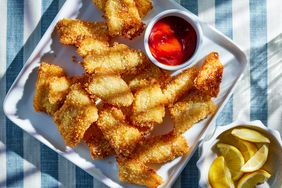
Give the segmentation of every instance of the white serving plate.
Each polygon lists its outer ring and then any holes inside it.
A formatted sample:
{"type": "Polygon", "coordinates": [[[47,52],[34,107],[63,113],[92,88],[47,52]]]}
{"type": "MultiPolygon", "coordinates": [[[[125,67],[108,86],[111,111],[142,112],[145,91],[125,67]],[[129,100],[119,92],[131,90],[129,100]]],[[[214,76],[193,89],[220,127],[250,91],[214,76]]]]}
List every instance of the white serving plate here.
{"type": "Polygon", "coordinates": [[[250,128],[260,132],[261,133],[266,136],[270,139],[268,159],[266,163],[262,168],[269,172],[271,175],[270,179],[266,182],[256,187],[261,188],[281,188],[282,184],[282,178],[281,180],[282,174],[282,142],[281,137],[278,131],[271,129],[267,127],[260,121],[256,120],[251,122],[245,121],[236,121],[228,125],[224,126],[218,126],[216,129],[214,134],[210,140],[200,143],[200,149],[201,155],[197,163],[197,166],[200,173],[199,187],[204,188],[211,188],[208,182],[208,173],[210,166],[215,158],[216,158],[216,154],[212,151],[212,147],[219,141],[218,137],[229,130],[237,127],[246,128],[250,128]]]}
{"type": "MultiPolygon", "coordinates": [[[[28,133],[50,148],[110,187],[139,187],[121,183],[118,179],[118,171],[114,156],[103,160],[92,160],[85,144],[81,144],[73,149],[65,146],[64,142],[52,120],[52,118],[46,114],[34,112],[32,104],[38,67],[41,61],[60,65],[70,75],[82,74],[82,69],[79,64],[72,62],[72,56],[77,56],[81,61],[75,51],[75,48],[61,45],[53,32],[56,22],[63,18],[77,18],[92,21],[102,21],[101,13],[90,1],[74,0],[67,0],[62,8],[42,38],[23,68],[10,89],[5,99],[3,107],[5,113],[9,119],[28,133]]],[[[204,34],[202,47],[196,61],[200,64],[202,59],[211,51],[217,51],[224,66],[224,73],[219,96],[215,99],[215,103],[219,106],[218,112],[213,116],[201,121],[184,134],[190,144],[191,152],[186,156],[180,157],[160,167],[157,172],[163,177],[164,182],[161,187],[170,187],[184,168],[194,152],[207,128],[212,126],[217,116],[231,95],[237,82],[240,79],[247,62],[245,54],[234,43],[212,27],[204,23],[200,23],[204,34]]],[[[164,10],[171,9],[178,9],[190,12],[172,0],[154,0],[154,9],[143,19],[146,24],[157,14],[164,10]]],[[[134,48],[138,48],[144,50],[143,39],[143,35],[131,41],[127,40],[120,40],[124,43],[134,48]]],[[[166,129],[160,128],[155,132],[158,134],[166,132],[173,127],[169,118],[165,118],[166,129]]],[[[180,71],[172,73],[176,74],[180,71]]]]}

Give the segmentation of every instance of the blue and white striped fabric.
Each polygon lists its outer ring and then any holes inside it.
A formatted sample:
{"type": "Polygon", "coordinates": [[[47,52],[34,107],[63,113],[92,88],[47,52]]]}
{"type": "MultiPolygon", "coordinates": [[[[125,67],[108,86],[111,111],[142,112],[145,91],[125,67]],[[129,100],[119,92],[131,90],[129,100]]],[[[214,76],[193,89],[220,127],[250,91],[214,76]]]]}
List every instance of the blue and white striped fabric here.
{"type": "MultiPolygon", "coordinates": [[[[237,87],[235,92],[217,121],[217,125],[223,125],[236,120],[252,120],[259,119],[266,125],[282,132],[282,25],[281,0],[181,0],[176,0],[195,14],[199,16],[201,20],[214,26],[237,43],[247,54],[249,63],[242,79],[237,87]]],[[[60,186],[67,187],[106,187],[86,173],[61,157],[25,133],[5,117],[1,106],[0,111],[0,187],[56,187],[60,186]]],[[[2,104],[5,95],[27,59],[55,16],[65,0],[0,0],[0,100],[2,104]]],[[[198,171],[195,165],[200,155],[196,152],[173,187],[198,188],[198,171]]]]}

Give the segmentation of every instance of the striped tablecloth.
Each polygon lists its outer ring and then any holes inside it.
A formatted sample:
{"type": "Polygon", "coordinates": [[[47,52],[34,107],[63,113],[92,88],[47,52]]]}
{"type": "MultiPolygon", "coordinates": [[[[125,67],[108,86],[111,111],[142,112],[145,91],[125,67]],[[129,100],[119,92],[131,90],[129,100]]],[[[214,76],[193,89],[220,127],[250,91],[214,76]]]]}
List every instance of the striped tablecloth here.
{"type": "MultiPolygon", "coordinates": [[[[218,125],[228,124],[234,120],[261,120],[265,125],[278,130],[282,133],[282,0],[181,0],[177,0],[186,8],[199,16],[201,20],[207,22],[215,27],[232,39],[246,52],[249,62],[243,78],[237,87],[234,94],[217,121],[218,125]]],[[[106,187],[86,173],[61,157],[25,133],[5,117],[1,106],[0,111],[0,187],[56,187],[60,186],[67,187],[106,187]]],[[[2,104],[5,95],[27,59],[64,2],[64,0],[0,0],[0,100],[2,104]]],[[[197,151],[176,182],[173,187],[198,188],[198,172],[196,165],[199,155],[197,151]]]]}

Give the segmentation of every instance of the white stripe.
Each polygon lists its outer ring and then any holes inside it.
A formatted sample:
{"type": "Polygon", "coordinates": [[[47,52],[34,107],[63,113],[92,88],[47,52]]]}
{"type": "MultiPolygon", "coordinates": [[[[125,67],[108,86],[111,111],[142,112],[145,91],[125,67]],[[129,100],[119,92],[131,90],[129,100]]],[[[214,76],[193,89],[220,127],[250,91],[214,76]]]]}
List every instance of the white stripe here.
{"type": "Polygon", "coordinates": [[[282,23],[281,25],[282,16],[281,12],[282,2],[281,0],[267,0],[267,30],[268,52],[267,50],[268,60],[268,126],[275,129],[279,130],[282,135],[282,108],[281,104],[282,94],[282,86],[281,88],[282,80],[282,71],[281,73],[282,67],[282,23]]]}
{"type": "MultiPolygon", "coordinates": [[[[41,187],[41,182],[40,161],[40,145],[38,141],[37,141],[28,134],[24,133],[23,138],[23,144],[24,160],[23,164],[24,172],[24,179],[23,183],[25,188],[34,187],[41,187]]],[[[41,15],[41,1],[25,0],[24,3],[24,42],[25,44],[23,54],[24,58],[24,62],[25,62],[40,38],[40,32],[33,32],[39,22],[41,15]],[[28,44],[26,44],[28,38],[29,40],[28,44]]]]}
{"type": "MultiPolygon", "coordinates": [[[[6,71],[6,42],[7,16],[7,0],[1,0],[0,3],[0,8],[1,12],[0,19],[1,26],[0,39],[0,87],[0,103],[3,104],[3,100],[5,96],[6,90],[6,79],[4,75],[6,71]]],[[[6,145],[5,147],[6,139],[6,123],[5,116],[3,112],[3,108],[1,104],[0,113],[0,164],[0,182],[5,182],[6,180],[6,145]]]]}
{"type": "Polygon", "coordinates": [[[209,24],[214,27],[215,25],[215,0],[198,0],[198,15],[201,21],[205,22],[209,24]]]}
{"type": "Polygon", "coordinates": [[[60,183],[62,187],[75,187],[76,183],[75,174],[75,165],[66,159],[60,156],[58,156],[58,168],[59,174],[58,172],[59,183],[60,183]]]}
{"type": "MultiPolygon", "coordinates": [[[[246,54],[249,60],[250,44],[250,21],[249,2],[248,0],[240,1],[236,1],[232,0],[233,34],[233,39],[241,48],[246,54]]],[[[245,70],[244,75],[242,79],[238,84],[234,92],[233,99],[233,120],[244,120],[248,121],[250,118],[250,67],[248,62],[245,70]]]]}

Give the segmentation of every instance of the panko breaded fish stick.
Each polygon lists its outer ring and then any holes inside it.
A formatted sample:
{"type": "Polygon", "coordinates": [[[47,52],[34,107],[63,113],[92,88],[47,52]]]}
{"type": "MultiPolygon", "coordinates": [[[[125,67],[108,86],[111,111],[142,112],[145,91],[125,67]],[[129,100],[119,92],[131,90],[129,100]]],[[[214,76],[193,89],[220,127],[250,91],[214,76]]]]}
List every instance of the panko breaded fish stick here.
{"type": "Polygon", "coordinates": [[[134,152],[131,156],[133,158],[145,164],[156,163],[162,163],[170,161],[176,158],[177,157],[182,156],[188,153],[189,151],[189,147],[187,142],[185,138],[181,135],[177,136],[170,133],[171,134],[165,135],[157,136],[149,138],[142,143],[134,152]]]}
{"type": "Polygon", "coordinates": [[[196,88],[201,91],[213,97],[217,97],[218,93],[219,93],[220,85],[222,79],[223,69],[224,69],[219,59],[219,54],[216,52],[211,52],[206,58],[194,82],[196,88]]]}
{"type": "Polygon", "coordinates": [[[96,54],[100,54],[104,52],[109,49],[109,44],[106,42],[91,38],[87,38],[83,40],[82,40],[79,46],[78,45],[77,53],[82,57],[84,57],[92,53],[96,54]]]}
{"type": "Polygon", "coordinates": [[[109,156],[115,154],[115,152],[108,141],[105,138],[102,132],[98,127],[96,123],[94,123],[88,128],[84,135],[84,137],[83,139],[88,146],[90,150],[90,153],[93,159],[101,159],[109,156]]]}
{"type": "Polygon", "coordinates": [[[98,111],[94,102],[92,101],[79,83],[76,83],[70,87],[70,91],[67,96],[62,107],[54,114],[54,120],[58,127],[59,131],[63,138],[67,146],[73,147],[77,145],[83,137],[85,132],[90,126],[92,124],[98,119],[98,111]]]}
{"type": "Polygon", "coordinates": [[[107,24],[109,29],[109,33],[112,37],[121,36],[126,37],[124,38],[132,39],[142,33],[144,29],[144,25],[142,22],[135,4],[134,0],[107,0],[104,11],[104,16],[106,19],[107,24]]]}
{"type": "Polygon", "coordinates": [[[140,17],[142,18],[146,16],[151,9],[152,11],[153,7],[152,0],[135,0],[135,3],[139,13],[140,17]]]}
{"type": "Polygon", "coordinates": [[[121,157],[117,157],[117,160],[119,172],[119,177],[120,181],[130,183],[142,185],[144,185],[150,188],[157,188],[163,182],[162,177],[157,174],[155,170],[149,167],[137,160],[133,159],[128,159],[121,157]]]}
{"type": "Polygon", "coordinates": [[[69,45],[74,45],[78,48],[80,44],[84,39],[89,38],[90,38],[98,40],[102,42],[108,43],[110,39],[110,36],[109,36],[107,24],[103,22],[92,22],[84,21],[77,19],[65,19],[67,18],[60,20],[56,25],[56,30],[59,36],[60,41],[62,44],[69,45]]]}
{"type": "Polygon", "coordinates": [[[133,99],[133,95],[130,90],[130,89],[124,80],[118,75],[111,75],[96,74],[92,75],[88,75],[88,82],[85,83],[85,87],[87,92],[92,95],[94,95],[93,97],[97,96],[105,102],[112,105],[120,107],[123,106],[130,106],[132,103],[133,99]]]}
{"type": "Polygon", "coordinates": [[[49,64],[42,62],[40,65],[38,72],[38,77],[36,82],[36,86],[33,104],[34,108],[35,111],[40,112],[45,112],[51,115],[52,115],[62,106],[66,96],[69,90],[70,84],[70,83],[69,79],[65,76],[65,74],[62,68],[58,66],[53,64],[49,64]]]}
{"type": "MultiPolygon", "coordinates": [[[[136,0],[134,1],[136,6],[136,7],[138,10],[139,16],[142,18],[146,16],[151,9],[152,11],[153,7],[152,0],[136,0]]],[[[104,12],[107,0],[92,0],[95,5],[103,12],[104,12]]]]}
{"type": "Polygon", "coordinates": [[[123,44],[114,44],[114,46],[107,49],[108,50],[98,52],[98,53],[93,52],[85,57],[83,62],[81,64],[87,73],[117,74],[132,74],[137,73],[138,70],[144,66],[147,60],[146,56],[143,52],[139,50],[131,49],[127,46],[123,44]]]}
{"type": "Polygon", "coordinates": [[[217,107],[212,101],[210,96],[204,94],[197,90],[195,90],[191,91],[186,98],[176,103],[171,107],[169,109],[172,119],[174,123],[174,133],[178,135],[183,133],[192,127],[193,125],[194,124],[212,114],[216,111],[217,107]]]}
{"type": "Polygon", "coordinates": [[[134,102],[133,103],[133,111],[137,113],[140,112],[146,112],[146,111],[155,107],[163,105],[167,103],[167,99],[161,89],[160,84],[157,83],[143,88],[142,88],[136,92],[134,96],[135,98],[134,102]]]}
{"type": "Polygon", "coordinates": [[[97,124],[99,128],[102,132],[104,136],[109,142],[114,149],[117,155],[128,156],[135,148],[135,147],[140,141],[143,137],[140,131],[136,128],[132,126],[125,121],[125,117],[120,109],[113,107],[106,107],[105,109],[100,112],[99,117],[97,124]]]}
{"type": "Polygon", "coordinates": [[[165,115],[165,109],[164,104],[168,103],[167,102],[167,99],[163,93],[159,84],[157,83],[156,83],[152,85],[142,88],[135,93],[134,98],[135,98],[133,102],[133,112],[130,118],[132,122],[135,126],[142,127],[151,127],[155,125],[156,124],[161,124],[165,115]]]}
{"type": "Polygon", "coordinates": [[[163,89],[163,91],[168,100],[168,103],[171,104],[175,103],[183,94],[190,90],[194,87],[194,80],[196,77],[198,73],[197,69],[193,67],[188,69],[187,69],[182,72],[179,74],[171,78],[165,85],[163,89]]]}
{"type": "Polygon", "coordinates": [[[169,75],[153,64],[154,63],[148,62],[145,68],[138,74],[128,81],[128,84],[131,90],[134,92],[142,88],[158,82],[162,82],[162,81],[166,80],[169,75]]]}

